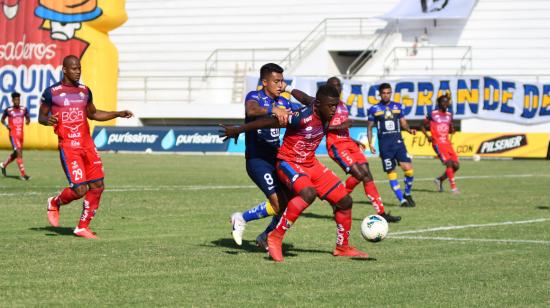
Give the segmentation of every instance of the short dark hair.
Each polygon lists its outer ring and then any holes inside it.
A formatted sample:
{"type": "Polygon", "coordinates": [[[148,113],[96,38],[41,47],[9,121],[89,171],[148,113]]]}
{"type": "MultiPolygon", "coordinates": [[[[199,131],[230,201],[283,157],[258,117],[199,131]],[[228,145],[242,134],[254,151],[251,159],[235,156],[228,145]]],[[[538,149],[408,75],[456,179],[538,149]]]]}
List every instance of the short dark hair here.
{"type": "Polygon", "coordinates": [[[391,91],[391,85],[388,83],[382,83],[382,85],[381,83],[378,89],[380,94],[384,89],[390,89],[391,91]]]}
{"type": "Polygon", "coordinates": [[[273,72],[278,73],[283,73],[284,71],[284,69],[278,65],[274,63],[268,63],[264,65],[263,65],[260,70],[260,79],[267,79],[269,75],[271,75],[273,72]]]}
{"type": "Polygon", "coordinates": [[[21,95],[21,94],[15,91],[11,93],[11,97],[12,99],[18,97],[22,96],[21,95]]]}
{"type": "Polygon", "coordinates": [[[337,77],[333,76],[334,77],[329,77],[331,78],[327,79],[327,83],[330,83],[332,81],[339,81],[337,82],[341,84],[341,80],[337,77]]]}
{"type": "Polygon", "coordinates": [[[447,92],[446,94],[442,95],[437,98],[437,104],[439,104],[443,102],[443,100],[445,100],[449,101],[450,99],[449,95],[448,94],[447,92]]]}
{"type": "Polygon", "coordinates": [[[319,87],[316,93],[316,100],[320,102],[322,98],[326,97],[339,98],[340,96],[337,89],[332,86],[326,84],[319,87]]]}

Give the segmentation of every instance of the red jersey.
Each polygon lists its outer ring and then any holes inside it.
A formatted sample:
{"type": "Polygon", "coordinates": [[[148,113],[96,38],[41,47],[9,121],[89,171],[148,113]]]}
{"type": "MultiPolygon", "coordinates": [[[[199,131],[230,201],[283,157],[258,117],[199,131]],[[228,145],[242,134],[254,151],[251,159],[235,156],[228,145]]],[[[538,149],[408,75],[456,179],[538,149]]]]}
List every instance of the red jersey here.
{"type": "Polygon", "coordinates": [[[78,149],[79,148],[86,148],[94,145],[90,132],[89,125],[87,119],[87,108],[88,104],[93,102],[92,93],[87,86],[80,84],[76,86],[58,82],[50,87],[46,88],[42,96],[41,100],[43,104],[47,104],[51,109],[51,114],[58,114],[58,123],[54,127],[54,131],[58,136],[60,146],[65,147],[78,149]]]}
{"type": "MultiPolygon", "coordinates": [[[[326,143],[328,148],[333,144],[343,142],[351,141],[348,128],[342,129],[335,131],[330,129],[327,133],[326,143]]],[[[345,104],[341,100],[337,107],[334,115],[330,122],[330,126],[338,126],[344,124],[348,120],[349,116],[349,112],[345,104]]]]}
{"type": "Polygon", "coordinates": [[[292,113],[289,117],[286,131],[284,136],[283,143],[278,152],[277,158],[288,162],[292,162],[308,166],[315,164],[315,152],[324,137],[326,128],[321,119],[314,111],[314,106],[310,105],[292,113]]]}
{"type": "Polygon", "coordinates": [[[14,137],[22,138],[24,133],[24,127],[25,121],[29,116],[28,110],[24,107],[18,107],[20,108],[11,107],[4,109],[3,117],[8,117],[8,126],[10,130],[10,135],[14,137]]]}
{"type": "Polygon", "coordinates": [[[450,145],[451,143],[449,138],[449,134],[451,130],[453,118],[451,112],[444,112],[437,109],[432,111],[431,113],[426,116],[425,122],[429,122],[432,139],[432,143],[440,145],[450,145]]]}

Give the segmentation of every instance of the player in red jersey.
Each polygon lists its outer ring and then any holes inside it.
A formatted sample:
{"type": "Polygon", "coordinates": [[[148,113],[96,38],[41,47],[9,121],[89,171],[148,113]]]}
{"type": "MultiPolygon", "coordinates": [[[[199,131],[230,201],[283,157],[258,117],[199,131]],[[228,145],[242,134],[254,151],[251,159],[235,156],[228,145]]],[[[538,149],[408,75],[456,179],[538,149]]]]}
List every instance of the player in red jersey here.
{"type": "MultiPolygon", "coordinates": [[[[283,262],[282,241],[286,231],[294,224],[302,212],[315,201],[316,197],[326,200],[332,205],[337,226],[337,240],[336,247],[333,252],[333,256],[341,256],[367,258],[368,254],[350,246],[348,240],[352,222],[352,199],[336,175],[316,159],[315,152],[324,136],[329,123],[334,114],[339,103],[339,94],[336,89],[327,85],[319,87],[316,96],[316,101],[312,104],[292,113],[288,118],[287,128],[282,145],[277,156],[277,173],[280,179],[294,194],[290,200],[276,228],[268,236],[268,251],[273,261],[283,262]]],[[[223,137],[231,137],[236,138],[240,133],[266,127],[279,127],[279,121],[274,118],[264,118],[236,127],[223,126],[219,134],[223,137]]]]}
{"type": "Polygon", "coordinates": [[[58,196],[49,198],[47,204],[47,214],[50,225],[57,227],[59,223],[59,210],[61,205],[65,205],[84,196],[83,209],[78,225],[74,230],[74,234],[86,238],[98,238],[88,227],[99,206],[101,196],[104,189],[103,179],[104,175],[102,162],[90,134],[89,127],[87,119],[98,121],[107,121],[118,117],[129,118],[133,116],[132,112],[126,110],[113,112],[98,110],[94,104],[91,90],[86,86],[80,83],[81,67],[80,60],[75,56],[70,55],[63,59],[63,80],[45,89],[42,96],[39,117],[40,124],[54,127],[54,132],[58,135],[61,164],[69,182],[69,187],[65,188],[58,196]]]}
{"type": "MultiPolygon", "coordinates": [[[[345,182],[346,189],[350,194],[358,184],[363,182],[364,189],[365,193],[373,205],[378,215],[384,217],[387,222],[397,222],[401,220],[401,216],[393,216],[385,212],[384,206],[375,184],[366,158],[361,148],[364,147],[360,142],[351,138],[349,130],[351,123],[348,109],[341,100],[332,119],[331,119],[326,138],[327,151],[330,157],[350,176],[345,182]]],[[[341,81],[336,77],[332,77],[327,80],[327,84],[336,88],[340,94],[342,90],[341,81]]]]}
{"type": "Polygon", "coordinates": [[[28,110],[24,107],[20,106],[20,93],[14,91],[11,95],[13,106],[5,109],[1,119],[2,124],[5,125],[9,132],[10,140],[12,145],[13,151],[4,162],[0,163],[0,169],[4,177],[7,176],[6,171],[6,167],[15,159],[19,168],[21,180],[28,180],[31,178],[26,174],[23,162],[23,155],[22,155],[24,135],[24,124],[28,125],[30,122],[30,118],[28,110]],[[9,119],[7,123],[5,122],[6,118],[9,119]]]}
{"type": "Polygon", "coordinates": [[[441,161],[446,167],[445,172],[439,177],[434,180],[437,187],[440,192],[443,192],[443,182],[445,179],[449,179],[451,190],[455,195],[459,193],[454,176],[459,167],[459,162],[458,157],[453,148],[448,134],[453,134],[455,131],[453,124],[453,118],[452,113],[447,111],[448,107],[450,103],[450,99],[448,95],[443,95],[437,98],[438,109],[434,110],[426,116],[422,127],[422,131],[430,143],[431,142],[434,149],[441,161]],[[431,137],[427,133],[427,129],[430,129],[431,137]]]}

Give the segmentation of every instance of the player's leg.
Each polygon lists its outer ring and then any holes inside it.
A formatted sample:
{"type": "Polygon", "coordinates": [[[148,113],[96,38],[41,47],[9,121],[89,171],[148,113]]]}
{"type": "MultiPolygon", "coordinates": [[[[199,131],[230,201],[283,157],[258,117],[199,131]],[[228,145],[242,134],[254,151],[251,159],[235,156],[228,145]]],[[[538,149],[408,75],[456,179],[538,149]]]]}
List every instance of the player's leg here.
{"type": "Polygon", "coordinates": [[[7,176],[6,169],[7,166],[18,157],[17,156],[16,150],[17,148],[13,137],[10,135],[9,139],[12,146],[13,152],[10,153],[4,162],[0,163],[0,169],[3,175],[3,176],[7,176]]]}
{"type": "Polygon", "coordinates": [[[386,172],[390,186],[396,197],[400,203],[401,207],[409,207],[410,205],[404,197],[399,183],[397,174],[395,171],[397,164],[396,160],[394,156],[394,151],[380,149],[380,155],[382,164],[384,172],[386,172]]]}
{"type": "Polygon", "coordinates": [[[275,229],[279,222],[283,212],[286,208],[290,194],[284,186],[279,184],[278,187],[277,192],[275,196],[278,203],[278,207],[277,213],[272,218],[269,224],[263,232],[256,237],[256,242],[257,246],[266,250],[268,249],[267,241],[267,237],[269,233],[275,229]]]}
{"type": "Polygon", "coordinates": [[[330,203],[333,208],[334,214],[334,218],[336,225],[336,246],[333,252],[333,256],[343,256],[367,258],[368,254],[357,249],[349,245],[349,237],[352,224],[352,199],[338,178],[334,173],[319,162],[317,162],[311,174],[314,185],[318,195],[321,199],[326,200],[330,203]]]}
{"type": "MultiPolygon", "coordinates": [[[[447,173],[446,169],[445,169],[442,174],[442,175],[434,179],[434,182],[438,191],[443,192],[444,190],[443,183],[447,178],[447,173]]],[[[433,148],[443,165],[446,166],[446,162],[448,159],[445,155],[437,144],[432,144],[433,148]]]]}
{"type": "Polygon", "coordinates": [[[449,158],[446,163],[446,173],[450,183],[451,189],[451,190],[454,194],[458,194],[459,192],[455,180],[455,174],[459,167],[458,157],[452,148],[450,146],[446,149],[447,155],[449,158]]]}
{"type": "Polygon", "coordinates": [[[16,151],[16,160],[20,173],[20,179],[23,180],[28,180],[31,178],[26,174],[23,162],[22,143],[22,141],[21,141],[19,142],[18,143],[18,147],[16,151]]]}
{"type": "Polygon", "coordinates": [[[283,261],[282,248],[282,241],[286,232],[296,221],[301,214],[316,198],[316,192],[307,171],[302,166],[284,161],[277,162],[277,173],[282,182],[294,193],[294,197],[289,200],[286,208],[282,215],[280,220],[275,229],[269,233],[268,238],[269,253],[273,260],[279,262],[283,261]]]}
{"type": "Polygon", "coordinates": [[[62,205],[68,204],[83,197],[87,191],[87,187],[86,182],[82,168],[83,164],[82,157],[76,151],[67,151],[60,147],[60,161],[66,176],[69,183],[69,187],[64,188],[57,196],[48,198],[47,205],[47,215],[50,224],[55,227],[59,226],[59,210],[62,205]]]}
{"type": "Polygon", "coordinates": [[[399,222],[402,218],[399,216],[394,216],[389,213],[386,213],[381,197],[374,182],[374,180],[367,161],[363,163],[358,165],[364,175],[365,175],[363,179],[365,193],[370,200],[377,214],[385,218],[387,222],[399,222]]]}
{"type": "Polygon", "coordinates": [[[360,172],[356,166],[354,167],[353,161],[347,150],[341,146],[339,147],[334,144],[328,148],[328,152],[329,156],[335,162],[343,169],[345,173],[350,175],[345,182],[345,187],[349,195],[360,182],[361,184],[362,175],[360,175],[360,172]]]}
{"type": "Polygon", "coordinates": [[[243,212],[238,212],[231,214],[230,221],[232,225],[232,236],[237,245],[242,245],[242,237],[246,227],[246,223],[250,221],[276,215],[279,210],[279,199],[276,192],[278,179],[277,180],[274,162],[270,162],[266,160],[257,158],[258,159],[246,159],[246,169],[249,176],[252,180],[262,191],[267,198],[267,200],[262,202],[243,212]]]}
{"type": "Polygon", "coordinates": [[[83,210],[78,224],[74,231],[75,235],[86,238],[97,239],[95,233],[90,230],[89,226],[98,209],[99,209],[101,197],[104,190],[104,183],[103,181],[104,175],[102,162],[96,149],[86,149],[83,159],[84,165],[83,166],[88,188],[83,203],[83,210]]]}
{"type": "Polygon", "coordinates": [[[416,206],[415,202],[412,197],[412,189],[414,181],[414,172],[412,164],[412,160],[407,151],[404,145],[401,145],[397,150],[396,154],[396,158],[399,163],[401,168],[404,172],[404,181],[405,187],[404,196],[407,201],[412,208],[416,206]]]}

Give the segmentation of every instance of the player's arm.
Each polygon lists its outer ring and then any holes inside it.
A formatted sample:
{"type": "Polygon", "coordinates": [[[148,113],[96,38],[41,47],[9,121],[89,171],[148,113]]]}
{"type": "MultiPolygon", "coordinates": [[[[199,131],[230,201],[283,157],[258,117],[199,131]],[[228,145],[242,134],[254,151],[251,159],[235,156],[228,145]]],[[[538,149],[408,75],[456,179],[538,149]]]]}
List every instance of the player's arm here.
{"type": "Polygon", "coordinates": [[[93,103],[94,102],[89,102],[87,106],[87,115],[88,119],[98,121],[106,121],[111,120],[117,118],[130,118],[134,115],[133,114],[132,112],[127,110],[117,111],[105,111],[97,109],[93,103]]]}
{"type": "Polygon", "coordinates": [[[403,117],[402,117],[399,119],[402,129],[413,135],[417,134],[416,133],[416,129],[411,129],[408,124],[405,118],[403,117]]]}
{"type": "Polygon", "coordinates": [[[51,107],[46,103],[42,103],[40,106],[38,118],[38,122],[43,125],[48,126],[53,126],[57,124],[58,120],[58,114],[50,115],[51,107]]]}
{"type": "Polygon", "coordinates": [[[294,98],[302,104],[307,106],[311,105],[316,101],[315,97],[310,96],[304,92],[287,85],[285,88],[285,92],[287,92],[291,94],[294,98]]]}
{"type": "Polygon", "coordinates": [[[449,132],[450,134],[454,134],[456,131],[455,127],[454,126],[454,120],[451,116],[451,120],[449,126],[449,132]]]}
{"type": "Polygon", "coordinates": [[[265,116],[270,115],[276,117],[281,125],[285,125],[288,118],[290,111],[285,109],[271,106],[267,107],[267,108],[259,106],[258,102],[254,100],[247,100],[245,103],[245,112],[248,117],[254,117],[265,116]]]}
{"type": "Polygon", "coordinates": [[[9,130],[10,130],[9,126],[5,121],[7,117],[7,108],[6,108],[3,113],[1,119],[2,124],[9,130]]]}
{"type": "Polygon", "coordinates": [[[230,138],[235,138],[236,140],[241,133],[255,130],[263,128],[275,128],[282,127],[277,119],[273,117],[264,117],[257,120],[238,126],[227,126],[220,123],[219,135],[224,141],[230,138]]]}
{"type": "Polygon", "coordinates": [[[421,129],[423,133],[426,137],[429,142],[432,142],[432,137],[428,135],[427,130],[428,132],[429,124],[429,120],[430,119],[426,118],[423,120],[423,124],[421,125],[421,129]]]}
{"type": "Polygon", "coordinates": [[[30,116],[29,112],[27,108],[25,108],[25,121],[26,125],[29,125],[30,123],[30,116]]]}
{"type": "Polygon", "coordinates": [[[369,120],[367,123],[367,137],[369,145],[370,151],[371,149],[372,154],[376,154],[376,151],[374,146],[372,142],[372,129],[374,125],[374,121],[369,120]]]}
{"type": "Polygon", "coordinates": [[[347,119],[345,122],[339,125],[337,125],[329,126],[328,129],[330,131],[336,131],[348,129],[352,126],[352,122],[353,123],[351,119],[347,119]]]}

